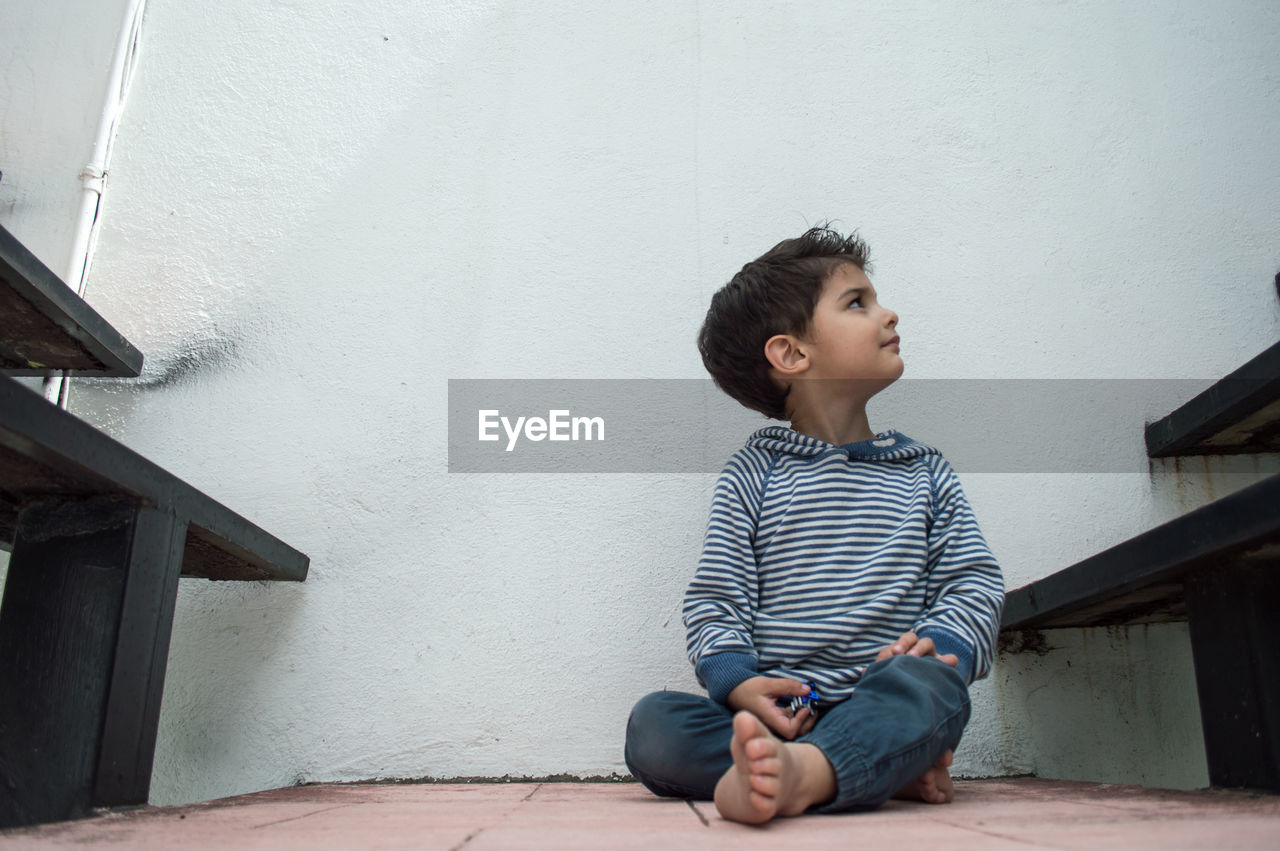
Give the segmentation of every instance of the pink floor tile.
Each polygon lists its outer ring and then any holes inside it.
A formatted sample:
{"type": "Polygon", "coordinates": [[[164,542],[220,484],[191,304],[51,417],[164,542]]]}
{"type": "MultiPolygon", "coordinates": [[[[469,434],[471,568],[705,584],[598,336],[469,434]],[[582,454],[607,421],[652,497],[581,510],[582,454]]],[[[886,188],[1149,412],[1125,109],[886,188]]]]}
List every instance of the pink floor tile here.
{"type": "Polygon", "coordinates": [[[893,801],[876,812],[780,820],[759,829],[723,821],[710,803],[657,799],[635,784],[324,785],[287,788],[181,807],[147,808],[36,828],[0,831],[0,847],[18,849],[98,848],[175,849],[405,848],[426,849],[650,848],[697,847],[736,849],[814,847],[989,849],[1200,848],[1280,848],[1280,797],[1239,792],[1184,792],[1033,779],[958,781],[956,802],[941,807],[893,801]]]}

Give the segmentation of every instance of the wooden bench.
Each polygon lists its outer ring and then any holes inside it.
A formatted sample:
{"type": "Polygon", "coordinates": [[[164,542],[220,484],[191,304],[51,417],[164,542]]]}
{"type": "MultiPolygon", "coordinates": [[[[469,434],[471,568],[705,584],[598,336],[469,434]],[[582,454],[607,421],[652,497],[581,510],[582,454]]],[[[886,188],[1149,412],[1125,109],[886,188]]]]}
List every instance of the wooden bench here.
{"type": "Polygon", "coordinates": [[[66,370],[74,375],[119,376],[135,377],[141,373],[143,355],[4,228],[0,227],[0,341],[0,370],[9,375],[27,376],[48,375],[66,370]]]}
{"type": "MultiPolygon", "coordinates": [[[[1002,646],[1010,651],[1038,645],[1036,630],[1183,621],[1189,625],[1210,782],[1217,787],[1245,787],[1280,791],[1280,475],[1275,475],[1157,527],[1065,569],[1007,594],[1002,624],[1002,646]]],[[[1150,455],[1257,452],[1280,450],[1280,348],[1277,344],[1146,430],[1150,455]]]]}
{"type": "Polygon", "coordinates": [[[1167,416],[1146,426],[1145,437],[1149,457],[1155,458],[1196,455],[1243,454],[1280,451],[1280,343],[1276,343],[1260,354],[1167,416]]]}
{"type": "MultiPolygon", "coordinates": [[[[221,580],[305,580],[309,558],[257,526],[11,378],[0,375],[0,544],[11,551],[0,611],[0,828],[79,817],[97,807],[142,804],[147,800],[179,576],[221,580]]],[[[142,357],[106,323],[47,270],[31,257],[13,257],[26,251],[14,241],[1,242],[6,293],[0,296],[0,348],[25,360],[11,370],[21,374],[62,365],[97,374],[136,374],[142,357]],[[24,317],[40,316],[58,333],[43,349],[35,321],[21,323],[22,335],[6,334],[18,298],[38,309],[15,308],[24,317]],[[52,281],[67,291],[31,299],[52,281]],[[14,270],[28,276],[15,283],[14,270]]]]}

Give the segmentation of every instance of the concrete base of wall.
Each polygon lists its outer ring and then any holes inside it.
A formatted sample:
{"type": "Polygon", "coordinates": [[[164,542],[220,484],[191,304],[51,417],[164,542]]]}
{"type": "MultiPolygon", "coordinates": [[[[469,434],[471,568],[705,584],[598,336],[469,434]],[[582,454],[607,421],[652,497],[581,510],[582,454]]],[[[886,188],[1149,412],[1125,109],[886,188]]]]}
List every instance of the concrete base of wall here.
{"type": "Polygon", "coordinates": [[[1207,788],[1209,784],[1189,635],[1186,623],[1044,631],[1042,646],[1001,654],[993,677],[1004,728],[1012,732],[1011,752],[1023,755],[1025,771],[1041,777],[1186,789],[1207,788]]]}
{"type": "Polygon", "coordinates": [[[895,800],[875,812],[782,819],[760,829],[722,820],[711,803],[655,798],[638,784],[506,784],[458,786],[318,786],[289,788],[182,807],[152,808],[87,821],[0,833],[0,839],[25,848],[263,848],[362,847],[433,849],[719,847],[776,849],[781,846],[982,849],[1024,847],[1085,848],[1272,848],[1280,825],[1280,798],[1235,792],[1178,792],[1025,778],[958,782],[954,803],[937,806],[895,800]]]}

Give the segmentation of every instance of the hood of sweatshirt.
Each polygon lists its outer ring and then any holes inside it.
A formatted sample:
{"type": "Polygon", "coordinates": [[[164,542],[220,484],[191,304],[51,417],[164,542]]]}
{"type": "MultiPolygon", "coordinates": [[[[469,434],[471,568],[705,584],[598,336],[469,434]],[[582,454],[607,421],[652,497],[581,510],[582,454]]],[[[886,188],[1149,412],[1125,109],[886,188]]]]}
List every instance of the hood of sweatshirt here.
{"type": "Polygon", "coordinates": [[[774,452],[785,453],[802,457],[818,457],[840,452],[851,460],[900,460],[928,455],[941,455],[938,450],[892,429],[879,433],[873,439],[840,445],[831,444],[782,426],[772,426],[758,430],[748,440],[746,445],[774,452]]]}

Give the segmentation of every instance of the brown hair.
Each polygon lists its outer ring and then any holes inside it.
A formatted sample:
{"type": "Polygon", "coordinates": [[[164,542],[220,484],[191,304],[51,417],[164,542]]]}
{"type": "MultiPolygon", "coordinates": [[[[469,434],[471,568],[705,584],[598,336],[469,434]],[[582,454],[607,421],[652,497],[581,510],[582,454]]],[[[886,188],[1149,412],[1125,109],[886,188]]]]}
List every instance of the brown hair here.
{"type": "Polygon", "coordinates": [[[841,265],[849,262],[866,272],[870,266],[868,245],[853,232],[847,238],[825,225],[811,228],[799,237],[782,241],[756,260],[749,262],[714,296],[698,337],[698,347],[705,367],[722,390],[745,406],[776,419],[786,419],[785,400],[788,392],[769,376],[770,365],[764,351],[766,341],[777,334],[805,334],[826,279],[841,265]]]}

